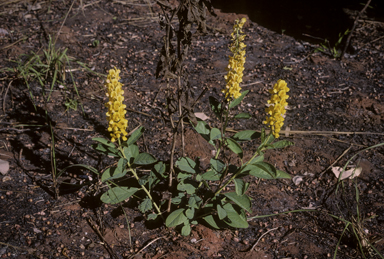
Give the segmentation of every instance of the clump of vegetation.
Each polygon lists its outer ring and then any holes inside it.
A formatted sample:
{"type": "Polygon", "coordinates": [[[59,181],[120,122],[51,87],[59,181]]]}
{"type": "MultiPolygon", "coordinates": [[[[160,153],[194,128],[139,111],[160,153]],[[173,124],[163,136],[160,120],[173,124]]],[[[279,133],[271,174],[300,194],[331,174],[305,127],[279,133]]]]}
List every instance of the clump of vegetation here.
{"type": "Polygon", "coordinates": [[[340,45],[344,37],[350,33],[350,30],[348,29],[343,33],[339,33],[339,36],[337,41],[332,48],[329,41],[326,38],[324,42],[325,43],[321,43],[319,48],[315,49],[315,52],[321,52],[330,56],[336,59],[341,57],[342,52],[340,49],[340,45]]]}
{"type": "MultiPolygon", "coordinates": [[[[265,122],[271,129],[268,134],[264,129],[259,132],[252,130],[241,131],[232,136],[225,131],[230,120],[251,117],[246,113],[235,114],[233,110],[246,96],[248,91],[241,92],[240,84],[242,80],[246,53],[245,36],[242,29],[247,19],[235,20],[230,49],[231,54],[227,68],[226,84],[222,91],[224,95],[220,100],[210,96],[210,106],[218,121],[219,127],[210,127],[205,121],[190,117],[192,106],[186,108],[181,102],[182,96],[188,96],[188,85],[181,86],[184,69],[181,64],[187,53],[187,46],[190,33],[179,33],[184,30],[190,30],[189,20],[182,15],[189,10],[199,10],[191,2],[179,7],[178,17],[181,22],[177,39],[177,55],[172,55],[171,38],[172,33],[170,25],[165,23],[167,33],[158,72],[168,80],[177,79],[177,88],[173,89],[168,85],[167,93],[168,113],[171,123],[173,114],[178,113],[179,121],[172,123],[173,139],[179,134],[183,134],[183,118],[188,116],[192,126],[215,150],[215,154],[206,170],[201,169],[199,158],[194,160],[183,155],[177,158],[173,165],[175,143],[173,141],[170,164],[159,161],[150,153],[140,153],[136,142],[143,132],[143,126],[136,129],[127,139],[125,109],[122,86],[119,80],[119,69],[110,69],[106,84],[109,96],[107,117],[111,139],[97,138],[92,139],[98,143],[93,147],[99,152],[118,158],[117,165],[106,169],[101,175],[101,181],[110,187],[101,197],[102,202],[110,204],[118,204],[133,196],[139,199],[138,209],[150,220],[163,219],[167,227],[177,227],[183,236],[191,234],[191,226],[202,223],[217,229],[228,227],[239,228],[248,228],[246,213],[251,211],[251,199],[246,193],[250,183],[244,180],[245,175],[266,179],[291,178],[288,174],[277,169],[272,165],[264,161],[264,154],[266,150],[286,147],[294,143],[285,140],[275,141],[283,124],[289,89],[285,81],[281,80],[270,90],[271,98],[268,102],[269,106],[266,110],[269,116],[265,122]],[[240,143],[260,139],[260,144],[251,159],[244,161],[240,143]],[[225,153],[229,150],[239,157],[240,164],[233,164],[225,153]],[[159,190],[157,185],[168,180],[168,190],[159,190]],[[156,198],[155,191],[167,194],[167,199],[156,198]],[[229,184],[235,184],[235,191],[228,191],[229,184]],[[135,181],[121,181],[126,178],[132,179],[135,181]],[[174,109],[170,108],[173,103],[174,109]]],[[[170,17],[166,17],[165,21],[171,21],[170,17]]]]}

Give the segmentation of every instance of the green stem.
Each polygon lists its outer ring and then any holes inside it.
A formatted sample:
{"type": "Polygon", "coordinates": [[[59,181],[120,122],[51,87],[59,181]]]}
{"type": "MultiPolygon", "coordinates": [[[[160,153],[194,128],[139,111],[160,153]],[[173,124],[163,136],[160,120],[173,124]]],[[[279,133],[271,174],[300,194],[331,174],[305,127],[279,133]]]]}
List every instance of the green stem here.
{"type": "MultiPolygon", "coordinates": [[[[141,188],[144,190],[147,195],[151,200],[158,213],[158,215],[162,216],[161,213],[160,209],[155,202],[152,197],[150,193],[145,186],[140,184],[141,188]]],[[[138,182],[139,182],[140,179],[135,171],[131,168],[128,169],[132,172],[132,173],[138,182]]]]}
{"type": "MultiPolygon", "coordinates": [[[[225,114],[225,119],[224,124],[222,123],[223,126],[222,127],[221,138],[219,142],[220,142],[219,147],[217,150],[215,157],[216,160],[218,158],[222,148],[224,141],[224,134],[228,123],[229,117],[229,102],[228,107],[224,112],[225,114]]],[[[221,117],[221,123],[222,121],[222,115],[221,117]]]]}
{"type": "MultiPolygon", "coordinates": [[[[231,178],[220,188],[215,192],[214,196],[215,196],[219,195],[224,188],[229,184],[241,173],[243,168],[247,166],[256,156],[260,155],[260,151],[262,150],[263,146],[260,146],[255,153],[252,158],[248,160],[245,164],[238,169],[235,174],[233,174],[231,178]]],[[[268,143],[268,139],[270,138],[271,134],[267,136],[267,141],[264,141],[264,143],[268,143]]]]}
{"type": "Polygon", "coordinates": [[[140,184],[140,179],[135,170],[130,167],[130,164],[123,151],[123,150],[121,147],[120,139],[118,139],[119,145],[119,147],[118,147],[124,158],[127,159],[127,165],[132,174],[135,178],[141,187],[150,199],[156,210],[159,216],[160,215],[162,218],[162,214],[160,210],[160,209],[156,203],[153,199],[150,193],[146,187],[144,185],[140,184]]]}

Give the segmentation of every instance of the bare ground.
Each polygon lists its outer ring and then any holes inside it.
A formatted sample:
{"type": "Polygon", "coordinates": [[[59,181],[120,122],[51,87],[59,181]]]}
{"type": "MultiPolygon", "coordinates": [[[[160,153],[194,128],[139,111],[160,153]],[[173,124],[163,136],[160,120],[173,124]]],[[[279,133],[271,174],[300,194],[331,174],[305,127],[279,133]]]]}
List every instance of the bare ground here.
{"type": "MultiPolygon", "coordinates": [[[[348,159],[365,148],[384,142],[384,108],[383,39],[384,23],[367,17],[359,24],[351,43],[355,50],[342,61],[314,51],[318,45],[272,31],[250,20],[245,25],[247,56],[243,89],[250,90],[240,109],[252,113],[252,119],[232,123],[233,130],[248,129],[260,130],[269,88],[280,78],[285,79],[291,89],[285,128],[281,138],[295,142],[294,146],[267,153],[266,160],[295,177],[301,175],[302,181],[296,185],[292,180],[268,180],[252,179],[248,193],[253,199],[251,216],[272,214],[306,208],[317,208],[319,212],[301,212],[250,220],[248,229],[213,230],[201,225],[193,227],[191,236],[185,237],[161,224],[149,225],[137,209],[136,201],[127,201],[123,207],[129,218],[128,226],[120,207],[102,204],[99,199],[103,189],[99,189],[98,176],[79,170],[67,172],[59,179],[61,183],[59,200],[53,197],[50,156],[51,134],[46,122],[42,103],[34,110],[27,86],[12,73],[0,73],[2,106],[0,140],[0,159],[10,162],[10,171],[0,175],[0,258],[132,258],[280,258],[325,258],[332,257],[346,224],[331,217],[327,213],[351,220],[356,217],[355,183],[360,197],[359,208],[361,217],[367,219],[362,226],[363,236],[384,254],[384,147],[362,152],[352,160],[352,164],[362,166],[362,174],[355,180],[345,180],[343,190],[336,193],[337,180],[328,168],[341,156],[335,166],[343,166],[348,159]]],[[[87,64],[98,73],[105,74],[113,66],[121,69],[130,129],[143,124],[146,129],[144,136],[139,142],[141,149],[150,150],[159,159],[168,160],[171,141],[169,127],[163,123],[157,108],[165,109],[164,81],[154,78],[163,34],[157,22],[159,9],[156,4],[149,5],[144,1],[103,1],[75,3],[63,27],[62,22],[72,3],[57,0],[49,3],[20,2],[1,7],[0,16],[0,69],[16,66],[9,60],[18,60],[20,55],[40,51],[48,45],[48,35],[55,36],[60,29],[57,46],[68,49],[68,54],[87,64]],[[94,48],[95,39],[101,43],[94,48]]],[[[65,105],[67,98],[76,98],[73,83],[68,79],[66,92],[56,86],[48,106],[48,116],[54,127],[57,167],[61,169],[70,164],[81,163],[93,166],[101,170],[115,161],[104,158],[91,149],[92,137],[107,136],[104,104],[106,99],[102,86],[104,78],[80,69],[73,72],[85,111],[68,109],[65,105]]],[[[216,8],[217,17],[208,16],[209,34],[195,34],[190,58],[186,62],[190,83],[199,95],[204,85],[209,87],[209,92],[195,109],[213,118],[206,105],[209,95],[219,96],[224,83],[225,67],[227,63],[229,36],[234,20],[245,14],[225,13],[216,8]]],[[[202,161],[211,157],[211,149],[198,134],[188,127],[186,131],[186,154],[193,158],[200,157],[202,161]]],[[[337,258],[363,258],[351,233],[346,232],[341,240],[337,258]]],[[[257,143],[244,145],[245,157],[250,157],[257,143]]],[[[42,93],[37,83],[31,83],[32,92],[37,96],[42,93]]],[[[380,258],[371,251],[365,251],[370,258],[380,258]]]]}

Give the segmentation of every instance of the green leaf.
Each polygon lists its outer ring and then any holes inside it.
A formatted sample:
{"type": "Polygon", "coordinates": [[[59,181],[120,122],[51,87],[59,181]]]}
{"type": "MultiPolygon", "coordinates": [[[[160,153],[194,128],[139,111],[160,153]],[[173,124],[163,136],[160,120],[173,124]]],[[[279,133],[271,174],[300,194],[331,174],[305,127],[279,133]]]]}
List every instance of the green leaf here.
{"type": "Polygon", "coordinates": [[[244,195],[244,194],[247,190],[249,186],[249,183],[244,182],[242,179],[234,179],[235,185],[236,194],[240,196],[244,195]]]}
{"type": "Polygon", "coordinates": [[[188,218],[184,215],[184,209],[182,208],[174,211],[167,217],[166,222],[165,222],[167,227],[173,227],[177,226],[186,222],[188,222],[188,218]]]}
{"type": "Polygon", "coordinates": [[[251,115],[248,113],[242,112],[244,113],[240,113],[234,116],[235,119],[247,119],[251,118],[251,115]]]}
{"type": "Polygon", "coordinates": [[[116,167],[111,167],[113,168],[107,168],[103,173],[101,179],[102,182],[105,182],[109,180],[120,178],[126,175],[127,171],[128,170],[118,171],[116,167]]]}
{"type": "Polygon", "coordinates": [[[243,153],[242,149],[238,143],[234,140],[230,138],[226,138],[227,144],[228,144],[228,148],[236,154],[241,158],[243,157],[243,153]]]}
{"type": "Polygon", "coordinates": [[[260,162],[258,163],[254,163],[256,164],[246,166],[242,171],[242,173],[247,173],[253,176],[264,179],[276,179],[277,175],[276,168],[270,164],[264,162],[260,162]]]}
{"type": "Polygon", "coordinates": [[[160,160],[160,162],[154,165],[154,168],[158,174],[159,174],[165,178],[165,175],[164,174],[166,169],[166,165],[162,162],[160,160]]]}
{"type": "Polygon", "coordinates": [[[98,138],[99,137],[95,138],[92,138],[93,141],[96,141],[105,145],[111,147],[115,148],[116,147],[114,143],[109,140],[102,138],[98,138]]]}
{"type": "Polygon", "coordinates": [[[189,208],[185,211],[185,215],[186,215],[188,219],[193,219],[195,213],[195,209],[192,207],[193,208],[189,208]]]}
{"type": "Polygon", "coordinates": [[[139,154],[139,147],[138,149],[137,145],[129,145],[128,147],[124,147],[123,151],[126,158],[129,161],[130,165],[139,154]]]}
{"type": "Polygon", "coordinates": [[[148,153],[140,153],[134,160],[134,164],[139,165],[147,165],[152,164],[158,161],[150,154],[148,153]]]}
{"type": "Polygon", "coordinates": [[[210,140],[210,128],[206,122],[200,120],[196,126],[195,129],[202,137],[208,141],[210,140]]]}
{"type": "Polygon", "coordinates": [[[245,130],[237,133],[232,137],[235,141],[250,141],[259,138],[261,135],[262,134],[258,132],[253,130],[245,130]]]}
{"type": "Polygon", "coordinates": [[[283,171],[279,170],[276,170],[276,178],[278,178],[291,179],[291,176],[287,173],[283,171]]]}
{"type": "MultiPolygon", "coordinates": [[[[217,128],[212,128],[210,132],[210,141],[216,140],[217,139],[221,139],[221,131],[217,128]]],[[[212,141],[211,145],[213,143],[212,141]]]]}
{"type": "Polygon", "coordinates": [[[129,147],[132,143],[133,144],[140,138],[144,131],[145,130],[144,127],[141,127],[139,128],[133,132],[131,136],[130,136],[126,142],[126,143],[129,147]]]}
{"type": "Polygon", "coordinates": [[[187,157],[181,157],[183,158],[179,158],[177,162],[175,163],[178,168],[182,171],[187,172],[193,174],[197,173],[196,172],[196,162],[191,159],[187,157]]]}
{"type": "Polygon", "coordinates": [[[114,187],[110,189],[101,196],[101,201],[108,204],[116,204],[125,200],[131,196],[137,191],[139,190],[139,188],[131,187],[123,187],[117,186],[119,187],[114,187]]]}
{"type": "Polygon", "coordinates": [[[247,212],[251,212],[251,202],[248,196],[246,195],[239,195],[235,193],[237,192],[231,192],[223,194],[232,201],[243,209],[249,211],[247,212]]]}
{"type": "Polygon", "coordinates": [[[218,203],[217,208],[218,216],[220,220],[222,220],[227,217],[227,214],[223,207],[219,204],[218,203]]]}
{"type": "Polygon", "coordinates": [[[265,140],[265,130],[266,129],[262,128],[260,137],[261,139],[262,144],[265,140]]]}
{"type": "Polygon", "coordinates": [[[141,185],[145,185],[149,180],[149,175],[143,175],[140,179],[139,177],[138,183],[141,185]]]}
{"type": "Polygon", "coordinates": [[[238,210],[236,210],[234,206],[232,204],[228,203],[223,206],[223,207],[226,211],[227,215],[227,218],[223,221],[227,224],[232,227],[237,228],[248,228],[248,223],[244,213],[242,211],[238,210]]]}
{"type": "Polygon", "coordinates": [[[225,168],[226,167],[224,162],[219,159],[212,158],[210,161],[212,167],[217,173],[221,173],[225,168]]]}
{"type": "Polygon", "coordinates": [[[152,213],[147,216],[147,220],[155,220],[158,216],[158,214],[152,213]]]}
{"type": "Polygon", "coordinates": [[[190,235],[191,231],[191,227],[189,223],[188,224],[184,224],[184,225],[181,230],[181,234],[182,236],[186,236],[190,235]]]}
{"type": "Polygon", "coordinates": [[[200,207],[202,203],[202,199],[198,196],[195,194],[194,194],[190,196],[188,203],[189,206],[196,209],[200,209],[198,208],[200,207]]]}
{"type": "Polygon", "coordinates": [[[105,170],[101,178],[101,181],[104,182],[108,180],[110,180],[120,178],[126,175],[127,171],[125,169],[126,164],[127,164],[126,159],[122,158],[120,158],[118,162],[117,167],[112,167],[105,170]]]}
{"type": "Polygon", "coordinates": [[[103,145],[103,144],[98,143],[97,145],[92,145],[94,149],[103,153],[106,155],[116,157],[120,157],[120,155],[119,150],[113,147],[103,145]]]}
{"type": "Polygon", "coordinates": [[[212,96],[210,96],[209,99],[210,106],[212,110],[218,119],[222,118],[221,117],[221,115],[222,109],[221,104],[217,99],[212,96]]]}
{"type": "Polygon", "coordinates": [[[122,156],[120,150],[116,148],[108,147],[107,148],[108,155],[111,155],[116,157],[120,157],[122,156]]]}
{"type": "Polygon", "coordinates": [[[149,189],[153,189],[151,188],[156,185],[156,184],[160,182],[160,179],[158,179],[156,174],[152,171],[151,171],[148,178],[149,185],[149,189]]]}
{"type": "Polygon", "coordinates": [[[210,170],[208,171],[202,175],[202,179],[204,180],[211,181],[217,181],[221,179],[221,175],[223,174],[216,172],[218,171],[212,170],[210,170]]]}
{"type": "Polygon", "coordinates": [[[290,141],[284,140],[280,140],[282,141],[278,141],[274,143],[267,147],[267,149],[275,149],[284,148],[288,146],[294,145],[294,143],[290,141]]]}
{"type": "Polygon", "coordinates": [[[239,98],[233,100],[229,105],[229,109],[231,109],[238,105],[242,101],[245,96],[249,91],[250,90],[245,90],[247,91],[242,92],[240,97],[237,97],[239,98]]]}
{"type": "Polygon", "coordinates": [[[259,162],[263,162],[264,158],[264,155],[262,154],[260,155],[255,157],[251,160],[249,164],[254,164],[259,162]]]}
{"type": "Polygon", "coordinates": [[[172,202],[171,200],[172,204],[173,204],[177,205],[181,203],[182,199],[181,197],[176,197],[172,198],[172,202]]]}
{"type": "Polygon", "coordinates": [[[197,186],[198,188],[198,183],[195,182],[190,180],[183,180],[185,181],[181,181],[177,186],[177,190],[182,191],[188,192],[186,193],[188,194],[194,194],[196,190],[197,186]]]}
{"type": "Polygon", "coordinates": [[[93,149],[94,149],[103,153],[107,153],[108,151],[108,146],[106,146],[102,144],[98,143],[99,144],[92,144],[93,149]]]}
{"type": "Polygon", "coordinates": [[[220,229],[220,228],[216,222],[216,221],[213,215],[209,215],[205,217],[202,218],[210,225],[210,226],[216,229],[220,229]]]}
{"type": "Polygon", "coordinates": [[[275,138],[274,137],[272,134],[270,134],[263,140],[262,138],[262,142],[258,148],[259,151],[264,149],[265,148],[273,142],[275,138]]]}
{"type": "Polygon", "coordinates": [[[184,180],[188,178],[191,178],[192,176],[191,174],[187,173],[180,172],[179,174],[178,172],[177,179],[182,180],[184,180]]]}
{"type": "Polygon", "coordinates": [[[152,203],[152,202],[149,198],[145,198],[143,201],[138,207],[141,212],[144,213],[151,210],[153,208],[152,203]]]}
{"type": "Polygon", "coordinates": [[[122,172],[125,168],[127,164],[127,160],[124,158],[120,158],[117,165],[116,169],[117,171],[116,173],[122,172]]]}

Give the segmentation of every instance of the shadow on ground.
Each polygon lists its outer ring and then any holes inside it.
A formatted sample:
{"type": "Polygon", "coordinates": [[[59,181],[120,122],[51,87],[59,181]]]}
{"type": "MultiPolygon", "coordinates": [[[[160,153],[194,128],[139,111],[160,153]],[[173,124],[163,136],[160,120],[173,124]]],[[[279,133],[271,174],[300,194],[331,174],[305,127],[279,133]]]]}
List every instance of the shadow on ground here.
{"type": "MultiPolygon", "coordinates": [[[[330,0],[325,0],[317,2],[296,0],[292,1],[276,0],[277,1],[263,0],[240,0],[236,1],[228,0],[212,0],[213,6],[226,13],[230,13],[247,14],[252,21],[257,23],[262,26],[281,34],[282,33],[293,37],[297,39],[317,43],[323,43],[325,39],[329,40],[332,47],[339,37],[339,33],[343,33],[348,29],[352,28],[355,15],[362,9],[366,1],[350,0],[342,0],[338,1],[330,0]]],[[[384,20],[384,1],[374,0],[371,3],[372,8],[368,8],[367,13],[369,17],[374,17],[379,20],[384,20]]]]}

